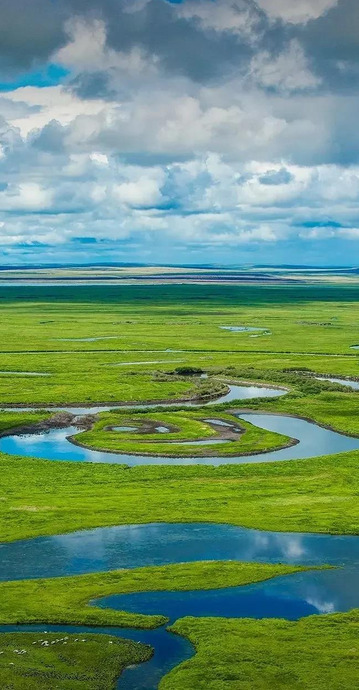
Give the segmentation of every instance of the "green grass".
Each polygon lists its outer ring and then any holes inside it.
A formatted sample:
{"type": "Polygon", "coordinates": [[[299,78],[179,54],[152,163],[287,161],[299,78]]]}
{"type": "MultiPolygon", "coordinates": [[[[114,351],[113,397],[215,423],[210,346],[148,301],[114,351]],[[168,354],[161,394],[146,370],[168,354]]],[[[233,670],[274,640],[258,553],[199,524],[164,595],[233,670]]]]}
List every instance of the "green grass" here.
{"type": "Polygon", "coordinates": [[[346,690],[358,687],[359,667],[359,610],[345,614],[314,616],[294,622],[276,619],[269,620],[203,618],[185,618],[178,621],[171,627],[172,631],[189,638],[196,648],[196,655],[176,668],[160,682],[160,690],[274,690],[346,690]]]}
{"type": "Polygon", "coordinates": [[[30,427],[51,417],[51,413],[39,411],[29,412],[18,412],[2,411],[0,414],[0,434],[6,431],[14,430],[18,428],[23,428],[30,427]]]}
{"type": "Polygon", "coordinates": [[[190,441],[200,439],[213,439],[220,438],[219,434],[209,425],[202,420],[213,417],[209,408],[203,408],[195,411],[189,410],[165,412],[161,411],[131,414],[122,412],[102,413],[92,429],[75,435],[74,440],[81,444],[95,449],[147,455],[164,455],[169,457],[188,456],[207,456],[213,454],[220,456],[241,455],[266,451],[276,449],[286,445],[291,441],[288,437],[258,428],[229,414],[223,413],[214,417],[241,427],[245,433],[238,435],[238,440],[212,446],[181,445],[175,441],[190,441]],[[123,426],[140,425],[153,422],[157,425],[176,427],[172,433],[140,433],[112,431],[111,426],[123,426]]]}
{"type": "MultiPolygon", "coordinates": [[[[284,370],[305,367],[314,372],[359,377],[359,353],[349,347],[359,343],[359,327],[354,311],[359,299],[359,287],[311,286],[266,287],[222,286],[143,286],[0,288],[0,373],[0,395],[1,403],[50,404],[184,399],[198,394],[198,379],[167,375],[178,367],[198,367],[221,376],[288,384],[291,393],[279,399],[246,402],[244,407],[300,415],[351,434],[359,434],[359,395],[284,370]],[[250,333],[231,333],[220,329],[224,324],[266,327],[271,334],[252,338],[250,333]],[[51,374],[45,377],[15,376],[19,371],[51,374]],[[80,340],[89,337],[107,338],[89,342],[80,340]]],[[[0,455],[0,540],[5,541],[109,525],[151,522],[224,522],[267,530],[359,534],[359,451],[335,456],[276,464],[211,467],[133,467],[50,462],[0,455]]],[[[189,619],[176,623],[176,631],[191,637],[199,653],[162,681],[162,690],[202,690],[278,690],[282,688],[346,690],[356,686],[358,674],[357,644],[358,616],[354,614],[314,618],[292,623],[284,621],[189,619]]],[[[132,586],[138,570],[127,573],[86,576],[68,579],[1,584],[3,620],[35,620],[46,611],[51,621],[89,620],[88,616],[125,617],[120,612],[86,607],[89,598],[132,586]]],[[[133,662],[133,649],[119,648],[115,661],[109,660],[107,642],[99,638],[97,650],[65,658],[50,647],[31,658],[30,672],[21,656],[15,682],[13,668],[0,662],[0,686],[10,690],[52,690],[55,681],[62,690],[111,688],[122,664],[133,662]]],[[[171,566],[138,575],[137,588],[184,586],[218,586],[254,576],[255,565],[223,564],[192,564],[188,566],[171,566]]],[[[45,419],[45,412],[37,415],[5,413],[0,416],[0,430],[45,419]]],[[[201,422],[184,411],[170,411],[185,421],[177,426],[192,438],[201,422]]],[[[91,443],[133,443],[132,439],[111,439],[98,425],[86,439],[91,443]]],[[[271,440],[249,426],[240,443],[260,444],[271,440]]],[[[218,384],[210,379],[201,388],[211,393],[218,384]]],[[[205,416],[228,414],[211,406],[205,416]]]]}
{"type": "Polygon", "coordinates": [[[0,306],[2,317],[0,325],[0,371],[15,371],[49,373],[46,377],[22,377],[0,373],[0,400],[4,403],[48,404],[53,403],[126,401],[179,398],[193,393],[195,383],[190,380],[159,380],[152,374],[158,370],[168,371],[179,366],[198,366],[202,368],[237,366],[245,371],[251,366],[269,369],[304,365],[323,373],[359,374],[358,354],[349,347],[359,342],[359,327],[353,318],[353,306],[359,298],[359,287],[307,286],[285,287],[185,286],[141,286],[53,287],[18,287],[0,288],[0,306]],[[252,338],[250,333],[233,333],[219,329],[221,325],[249,325],[269,328],[271,335],[252,338]],[[90,342],[80,341],[87,337],[109,338],[90,342]],[[166,352],[168,348],[185,352],[166,352]],[[129,365],[117,367],[111,365],[120,363],[129,365]],[[129,364],[143,360],[143,365],[129,364]],[[146,364],[157,359],[160,363],[146,364]]]}
{"type": "Polygon", "coordinates": [[[142,466],[126,469],[122,466],[23,459],[13,456],[0,456],[1,489],[0,494],[0,532],[2,541],[74,531],[80,529],[111,525],[153,522],[207,522],[228,523],[266,530],[272,530],[355,534],[359,534],[359,451],[334,456],[289,462],[246,465],[172,467],[168,466],[142,466]]]}
{"type": "MultiPolygon", "coordinates": [[[[266,409],[309,418],[316,421],[321,424],[333,428],[338,431],[359,437],[359,393],[349,393],[322,392],[315,396],[282,397],[284,398],[273,401],[268,401],[265,406],[266,409]]],[[[264,406],[249,400],[248,407],[257,409],[264,406]]]]}
{"type": "Polygon", "coordinates": [[[245,585],[309,569],[298,566],[278,564],[246,563],[231,561],[217,562],[198,562],[115,571],[70,577],[30,580],[0,583],[0,624],[28,624],[35,623],[133,627],[142,628],[154,628],[164,624],[168,620],[159,610],[158,615],[144,615],[88,605],[90,601],[106,596],[144,591],[182,591],[212,589],[245,585]]]}
{"type": "Polygon", "coordinates": [[[151,656],[152,652],[150,648],[144,645],[106,635],[85,634],[23,633],[8,633],[0,635],[0,687],[4,690],[83,690],[114,690],[117,679],[127,666],[147,661],[151,656]],[[48,646],[43,644],[47,640],[48,646]]]}

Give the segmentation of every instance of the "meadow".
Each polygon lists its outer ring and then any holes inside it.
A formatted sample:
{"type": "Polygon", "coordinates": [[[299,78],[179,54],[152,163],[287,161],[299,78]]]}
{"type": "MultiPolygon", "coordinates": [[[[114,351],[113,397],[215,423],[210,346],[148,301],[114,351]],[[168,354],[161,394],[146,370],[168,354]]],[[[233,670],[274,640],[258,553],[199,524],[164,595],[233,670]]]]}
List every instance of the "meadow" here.
{"type": "MultiPolygon", "coordinates": [[[[48,420],[50,407],[55,405],[178,400],[178,408],[150,411],[102,412],[91,427],[77,436],[77,441],[93,447],[136,453],[142,443],[173,456],[194,452],[194,446],[168,445],[148,430],[138,440],[111,427],[153,421],[170,426],[169,440],[213,438],[213,429],[202,421],[209,416],[232,421],[231,409],[261,410],[301,416],[344,433],[359,436],[359,394],[339,385],[313,379],[314,373],[359,379],[359,351],[351,348],[359,343],[359,322],[356,316],[359,288],[354,286],[205,286],[174,285],[163,286],[0,287],[0,400],[3,407],[18,405],[39,407],[38,412],[3,410],[0,415],[0,433],[48,420]],[[181,407],[180,401],[222,392],[228,382],[256,382],[288,387],[287,396],[219,405],[191,410],[181,407]],[[208,379],[176,374],[178,367],[194,367],[209,374],[208,379]],[[229,332],[221,326],[265,327],[266,332],[229,332]]],[[[359,535],[359,450],[334,456],[252,465],[224,465],[220,467],[174,465],[133,467],[50,461],[0,454],[0,538],[3,542],[105,526],[157,522],[201,522],[226,523],[264,530],[359,535]]],[[[188,618],[174,623],[173,631],[192,640],[198,653],[161,680],[163,690],[246,688],[332,688],[339,690],[354,686],[359,664],[355,639],[359,629],[357,612],[313,617],[298,621],[188,618]],[[314,648],[318,662],[312,664],[314,648]]],[[[294,571],[292,566],[230,562],[175,565],[50,580],[1,583],[0,623],[52,622],[146,626],[165,622],[160,614],[151,621],[145,616],[85,606],[89,599],[121,592],[235,586],[294,571]]],[[[117,641],[110,649],[107,637],[96,634],[91,655],[69,643],[65,658],[59,658],[54,644],[49,651],[40,647],[31,658],[24,654],[15,673],[9,666],[10,648],[32,646],[34,632],[1,634],[0,676],[2,687],[17,690],[50,688],[54,677],[60,690],[112,688],[123,667],[149,657],[148,649],[117,641]],[[68,664],[74,669],[69,681],[68,664]]],[[[289,440],[236,419],[245,432],[234,443],[238,454],[284,446],[289,440]]]]}
{"type": "Polygon", "coordinates": [[[284,447],[290,444],[290,439],[285,436],[261,429],[247,422],[238,419],[224,412],[219,413],[220,421],[233,425],[241,432],[233,435],[238,437],[227,444],[212,446],[200,446],[192,445],[190,441],[201,439],[206,441],[216,439],[220,434],[209,424],[205,420],[210,413],[207,408],[193,412],[189,410],[166,412],[139,413],[130,415],[116,412],[99,414],[99,419],[90,430],[75,435],[75,442],[88,447],[127,453],[155,455],[160,454],[170,457],[207,455],[213,453],[220,456],[253,453],[284,447]],[[162,442],[159,433],[134,433],[126,431],[115,431],[117,426],[139,425],[139,429],[146,424],[161,425],[165,428],[171,428],[166,435],[166,442],[162,442]],[[181,440],[189,444],[185,446],[181,445],[181,440]]]}
{"type": "Polygon", "coordinates": [[[177,622],[172,628],[173,632],[187,636],[195,646],[196,654],[193,660],[184,663],[169,674],[160,684],[160,690],[205,690],[227,690],[230,686],[240,690],[287,689],[344,690],[357,687],[358,669],[358,650],[357,645],[359,617],[358,610],[348,614],[303,618],[297,622],[278,620],[254,621],[250,619],[185,618],[177,622]]]}
{"type": "Polygon", "coordinates": [[[130,641],[108,636],[89,634],[79,636],[74,634],[65,635],[50,633],[43,634],[29,633],[6,633],[0,635],[0,686],[5,690],[52,690],[57,687],[63,690],[102,690],[107,687],[113,687],[122,670],[132,663],[142,663],[151,657],[151,648],[130,641]]]}
{"type": "Polygon", "coordinates": [[[199,366],[207,369],[240,365],[243,370],[251,366],[263,369],[280,369],[294,367],[308,367],[320,373],[336,373],[340,375],[359,375],[357,352],[350,347],[359,343],[359,326],[352,314],[359,296],[359,287],[284,287],[172,286],[71,287],[12,287],[0,289],[0,305],[2,317],[0,325],[0,394],[2,403],[42,404],[130,401],[179,398],[191,394],[191,381],[159,381],[153,374],[157,371],[168,371],[184,364],[199,366]],[[270,335],[228,332],[220,328],[227,325],[244,325],[268,328],[270,335]],[[28,376],[25,372],[48,374],[48,376],[28,376]],[[22,376],[10,372],[24,372],[22,376]]]}
{"type": "Polygon", "coordinates": [[[221,562],[205,562],[177,564],[160,567],[151,567],[61,578],[53,578],[0,583],[0,624],[26,624],[42,622],[56,624],[91,625],[148,628],[155,628],[166,623],[168,619],[162,615],[145,615],[114,610],[107,608],[101,609],[95,605],[89,606],[90,601],[114,594],[122,594],[143,591],[162,591],[167,590],[184,591],[241,586],[263,581],[275,577],[305,571],[305,568],[278,564],[249,563],[225,561],[221,562]],[[21,612],[16,612],[16,605],[21,600],[21,612]]]}

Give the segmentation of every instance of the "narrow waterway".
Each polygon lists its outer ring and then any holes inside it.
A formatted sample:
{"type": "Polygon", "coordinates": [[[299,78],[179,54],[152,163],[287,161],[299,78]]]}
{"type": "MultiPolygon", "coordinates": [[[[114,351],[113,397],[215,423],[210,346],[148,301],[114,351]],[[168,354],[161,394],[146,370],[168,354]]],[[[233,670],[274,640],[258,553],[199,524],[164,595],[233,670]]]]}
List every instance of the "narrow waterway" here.
{"type": "MultiPolygon", "coordinates": [[[[284,563],[308,566],[333,565],[333,569],[311,570],[247,586],[182,592],[144,592],[106,597],[91,605],[146,614],[163,614],[172,622],[186,615],[265,618],[272,617],[294,620],[304,616],[350,610],[359,606],[359,537],[267,532],[217,524],[176,524],[160,523],[110,527],[20,541],[0,545],[0,581],[64,576],[154,565],[212,560],[232,560],[269,563],[284,563]]],[[[297,444],[288,448],[261,454],[235,457],[179,458],[137,456],[115,453],[103,453],[76,446],[67,437],[78,432],[76,427],[20,436],[13,435],[0,439],[0,450],[11,454],[62,460],[135,464],[212,464],[275,461],[338,453],[359,448],[359,440],[334,432],[302,419],[280,415],[237,412],[237,416],[259,427],[287,435],[298,440],[297,444]]],[[[154,630],[143,630],[103,627],[38,625],[34,626],[2,626],[1,631],[17,630],[104,633],[125,637],[151,645],[155,651],[150,662],[126,669],[118,681],[118,688],[124,690],[156,690],[161,679],[175,666],[193,655],[194,650],[188,641],[167,631],[165,626],[154,630]]],[[[283,395],[285,391],[254,386],[231,386],[229,393],[213,403],[273,395],[283,395]]],[[[78,415],[113,409],[100,407],[66,408],[78,415]]],[[[204,405],[192,401],[189,406],[204,405]]]]}
{"type": "MultiPolygon", "coordinates": [[[[331,565],[336,569],[303,572],[247,586],[183,592],[146,592],[106,597],[91,605],[146,614],[164,614],[171,622],[186,615],[265,618],[276,617],[294,620],[309,615],[349,610],[359,606],[359,592],[357,586],[359,574],[359,537],[258,531],[228,525],[208,524],[160,524],[151,524],[110,527],[0,545],[0,578],[7,579],[49,577],[108,571],[113,569],[206,560],[234,560],[250,562],[281,563],[310,566],[331,565]]],[[[149,644],[155,648],[154,657],[148,662],[128,670],[119,678],[118,687],[124,690],[155,690],[161,678],[172,668],[194,653],[188,641],[168,633],[165,627],[147,631],[123,629],[38,625],[11,629],[78,632],[107,632],[149,644]]],[[[8,625],[1,630],[10,630],[8,625]]]]}
{"type": "MultiPolygon", "coordinates": [[[[236,456],[178,457],[139,455],[98,451],[76,445],[70,439],[78,434],[78,429],[74,426],[37,433],[22,435],[11,435],[0,438],[0,451],[8,454],[42,458],[58,461],[65,461],[134,465],[162,465],[166,464],[181,465],[212,465],[272,462],[307,458],[344,452],[359,449],[359,438],[351,437],[327,429],[306,420],[288,416],[273,414],[245,413],[235,413],[238,418],[249,422],[258,427],[285,435],[297,440],[298,443],[289,447],[262,453],[236,456]]],[[[196,446],[204,443],[195,441],[188,444],[196,446]]],[[[219,441],[223,445],[232,441],[219,441]]],[[[215,439],[210,441],[211,446],[215,439]]],[[[186,441],[181,445],[187,445],[186,441]]]]}
{"type": "Polygon", "coordinates": [[[348,379],[332,377],[318,376],[314,377],[318,380],[325,381],[329,381],[335,383],[337,383],[350,388],[353,390],[359,390],[359,381],[348,379]]]}
{"type": "MultiPolygon", "coordinates": [[[[237,400],[246,400],[258,398],[279,397],[287,393],[287,389],[253,385],[242,385],[228,384],[228,391],[224,394],[214,399],[206,400],[199,399],[187,401],[166,401],[149,403],[119,404],[80,406],[73,405],[63,406],[51,406],[50,410],[57,411],[65,411],[70,412],[76,415],[95,414],[101,412],[119,409],[155,409],[161,407],[201,407],[209,405],[220,404],[237,400]]],[[[11,405],[6,408],[15,411],[34,411],[40,407],[11,405]]],[[[47,409],[45,404],[41,409],[47,409]]]]}

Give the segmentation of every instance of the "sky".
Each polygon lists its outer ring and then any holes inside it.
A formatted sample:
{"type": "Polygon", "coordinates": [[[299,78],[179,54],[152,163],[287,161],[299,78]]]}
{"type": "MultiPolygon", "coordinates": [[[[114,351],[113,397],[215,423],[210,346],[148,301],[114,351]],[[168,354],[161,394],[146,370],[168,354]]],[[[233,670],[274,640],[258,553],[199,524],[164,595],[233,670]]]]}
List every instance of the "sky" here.
{"type": "Polygon", "coordinates": [[[359,0],[33,0],[0,0],[0,264],[123,262],[168,263],[359,265],[359,0]]]}

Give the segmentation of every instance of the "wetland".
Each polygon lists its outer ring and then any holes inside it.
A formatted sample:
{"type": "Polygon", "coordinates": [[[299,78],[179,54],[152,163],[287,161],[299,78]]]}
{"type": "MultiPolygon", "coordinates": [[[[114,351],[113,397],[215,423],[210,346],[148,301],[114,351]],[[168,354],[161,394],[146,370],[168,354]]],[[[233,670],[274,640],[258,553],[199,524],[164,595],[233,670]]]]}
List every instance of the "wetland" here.
{"type": "Polygon", "coordinates": [[[289,687],[341,690],[356,683],[359,661],[355,640],[359,629],[357,586],[359,561],[357,493],[359,484],[359,360],[351,345],[359,336],[352,309],[359,297],[356,287],[310,286],[291,287],[179,286],[159,287],[45,287],[23,287],[1,288],[3,346],[0,383],[0,466],[2,474],[0,596],[0,679],[6,684],[12,646],[25,652],[18,664],[19,690],[31,664],[39,670],[39,688],[49,690],[41,670],[47,662],[62,689],[68,662],[82,668],[84,690],[91,687],[94,664],[105,671],[101,687],[134,690],[202,690],[215,678],[255,688],[289,687]],[[78,651],[80,635],[92,646],[92,667],[89,654],[78,651]],[[69,642],[66,664],[56,652],[65,636],[69,642]],[[223,323],[267,325],[256,334],[257,325],[222,328],[223,323]],[[174,370],[173,351],[180,352],[181,369],[174,370]],[[238,639],[246,652],[246,667],[238,650],[238,639]],[[53,653],[41,647],[47,634],[53,653]],[[311,663],[313,648],[317,651],[317,664],[311,663]],[[152,352],[162,353],[158,359],[147,356],[152,352]],[[25,335],[18,340],[19,323],[25,335]]]}

